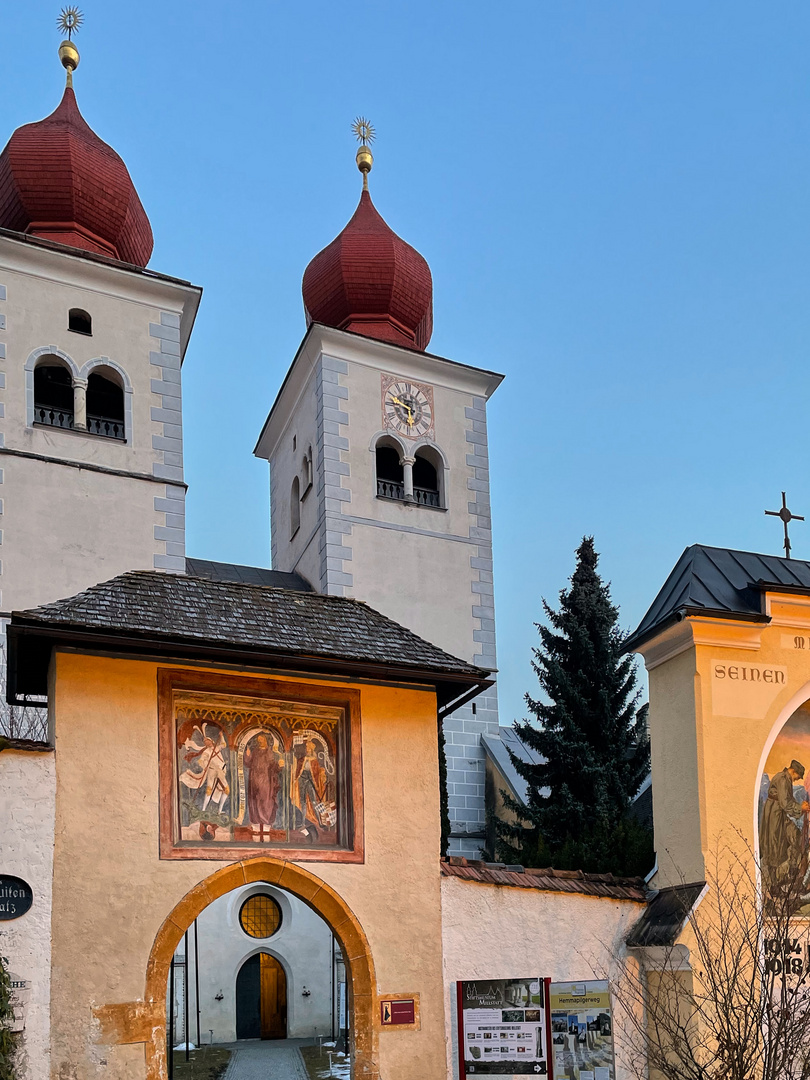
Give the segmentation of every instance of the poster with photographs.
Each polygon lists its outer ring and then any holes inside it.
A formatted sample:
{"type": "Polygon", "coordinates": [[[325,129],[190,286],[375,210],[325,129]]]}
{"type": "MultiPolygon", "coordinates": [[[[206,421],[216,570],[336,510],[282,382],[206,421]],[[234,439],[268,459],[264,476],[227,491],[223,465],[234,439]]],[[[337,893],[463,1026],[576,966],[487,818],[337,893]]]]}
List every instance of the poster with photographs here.
{"type": "Polygon", "coordinates": [[[551,1020],[551,1050],[554,1080],[615,1080],[615,1070],[609,986],[606,980],[574,983],[551,983],[549,994],[549,1005],[551,1020]]]}
{"type": "Polygon", "coordinates": [[[549,1076],[546,1005],[548,980],[537,977],[503,980],[477,980],[458,983],[460,1062],[461,1077],[496,1074],[503,1078],[528,1075],[549,1076]]]}

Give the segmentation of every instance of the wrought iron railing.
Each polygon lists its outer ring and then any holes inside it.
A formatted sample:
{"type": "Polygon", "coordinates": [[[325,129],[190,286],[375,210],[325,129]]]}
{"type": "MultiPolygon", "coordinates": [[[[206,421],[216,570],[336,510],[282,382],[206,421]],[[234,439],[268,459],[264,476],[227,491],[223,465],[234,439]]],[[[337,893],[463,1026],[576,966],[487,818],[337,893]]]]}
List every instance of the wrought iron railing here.
{"type": "MultiPolygon", "coordinates": [[[[385,480],[377,478],[377,496],[400,501],[406,501],[404,483],[395,481],[385,480]]],[[[419,505],[440,508],[441,504],[439,492],[434,490],[414,487],[413,492],[413,501],[419,505]]]]}
{"type": "Polygon", "coordinates": [[[72,429],[74,424],[74,415],[72,410],[65,410],[43,405],[35,404],[34,411],[34,422],[40,424],[61,428],[72,429]]]}
{"type": "Polygon", "coordinates": [[[402,501],[405,499],[404,484],[400,482],[385,480],[377,478],[377,496],[402,501]]]}
{"type": "Polygon", "coordinates": [[[420,505],[428,506],[438,508],[440,507],[440,503],[439,492],[434,490],[414,487],[414,500],[420,505]]]}
{"type": "Polygon", "coordinates": [[[87,415],[87,428],[88,432],[106,437],[123,441],[125,439],[124,422],[121,420],[97,416],[87,415]]]}

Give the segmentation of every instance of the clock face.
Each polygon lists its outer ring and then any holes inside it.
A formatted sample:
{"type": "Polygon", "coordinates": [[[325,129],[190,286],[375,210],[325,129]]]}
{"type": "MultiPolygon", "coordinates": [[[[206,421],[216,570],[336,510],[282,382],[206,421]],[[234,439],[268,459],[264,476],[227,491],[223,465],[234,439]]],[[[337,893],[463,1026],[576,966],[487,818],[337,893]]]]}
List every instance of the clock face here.
{"type": "Polygon", "coordinates": [[[389,384],[384,391],[383,407],[386,426],[394,429],[404,436],[414,438],[419,438],[427,434],[433,425],[432,403],[424,388],[406,380],[398,380],[389,384]]]}

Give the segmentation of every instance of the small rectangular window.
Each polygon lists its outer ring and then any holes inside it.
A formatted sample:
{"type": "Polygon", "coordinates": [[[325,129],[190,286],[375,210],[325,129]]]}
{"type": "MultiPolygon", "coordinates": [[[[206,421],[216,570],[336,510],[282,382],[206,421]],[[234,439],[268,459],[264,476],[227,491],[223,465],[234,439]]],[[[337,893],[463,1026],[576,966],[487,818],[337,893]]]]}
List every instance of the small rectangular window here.
{"type": "Polygon", "coordinates": [[[68,326],[69,331],[83,334],[87,336],[92,336],[92,319],[88,312],[81,309],[69,309],[68,326]]]}

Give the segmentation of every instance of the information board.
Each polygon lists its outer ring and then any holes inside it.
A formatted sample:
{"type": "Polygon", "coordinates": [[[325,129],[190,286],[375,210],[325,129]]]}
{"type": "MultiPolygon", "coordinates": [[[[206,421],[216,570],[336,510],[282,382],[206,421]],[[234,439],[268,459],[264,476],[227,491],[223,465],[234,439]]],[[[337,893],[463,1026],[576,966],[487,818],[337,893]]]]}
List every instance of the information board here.
{"type": "Polygon", "coordinates": [[[549,980],[537,976],[504,980],[476,980],[457,983],[459,1032],[459,1069],[461,1077],[497,1074],[502,1077],[549,1076],[549,1059],[548,1042],[549,1032],[547,1002],[549,980]]]}
{"type": "Polygon", "coordinates": [[[551,1046],[554,1080],[615,1080],[615,1071],[612,1016],[608,981],[588,981],[590,982],[552,983],[549,990],[549,1005],[551,1021],[551,1046]]]}

